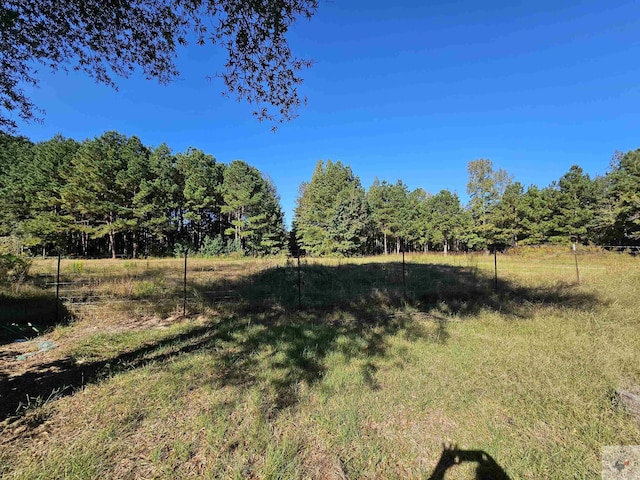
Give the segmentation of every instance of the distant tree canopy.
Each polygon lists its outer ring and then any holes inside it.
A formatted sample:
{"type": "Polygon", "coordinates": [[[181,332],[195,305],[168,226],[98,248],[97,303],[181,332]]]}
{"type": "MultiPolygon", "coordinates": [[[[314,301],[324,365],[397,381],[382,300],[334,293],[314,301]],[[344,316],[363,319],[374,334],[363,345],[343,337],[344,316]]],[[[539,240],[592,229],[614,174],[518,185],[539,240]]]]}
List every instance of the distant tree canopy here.
{"type": "Polygon", "coordinates": [[[349,255],[422,250],[461,251],[544,243],[567,244],[574,242],[604,245],[640,245],[640,150],[616,154],[607,175],[593,179],[575,164],[559,180],[542,189],[532,184],[527,190],[504,170],[494,170],[492,162],[487,159],[472,160],[468,165],[469,182],[466,189],[470,199],[465,209],[456,194],[444,189],[433,196],[420,188],[410,191],[400,179],[394,184],[376,178],[364,197],[365,202],[350,216],[336,216],[337,206],[342,198],[361,188],[350,168],[338,162],[319,162],[309,183],[302,186],[295,213],[294,232],[298,246],[315,255],[349,255]],[[342,223],[341,231],[351,231],[353,240],[346,249],[333,239],[331,226],[342,223]]]}
{"type": "Polygon", "coordinates": [[[0,135],[0,236],[18,236],[26,247],[58,250],[84,256],[137,256],[141,254],[167,255],[187,248],[211,255],[236,252],[252,255],[276,254],[286,246],[287,236],[278,195],[272,182],[256,169],[241,161],[235,161],[228,165],[218,163],[213,156],[192,148],[174,155],[165,143],[154,149],[144,146],[136,136],[128,137],[116,132],[108,132],[99,137],[80,142],[58,136],[48,141],[34,144],[23,138],[0,135]]]}
{"type": "Polygon", "coordinates": [[[218,163],[213,156],[193,147],[175,155],[166,144],[148,148],[139,139],[108,131],[101,136],[79,142],[59,136],[35,144],[25,138],[0,133],[0,243],[21,244],[33,252],[58,250],[83,256],[108,256],[171,255],[188,250],[207,255],[230,253],[258,256],[271,255],[288,250],[293,254],[354,256],[409,251],[464,251],[548,243],[640,246],[640,149],[614,155],[608,173],[593,179],[576,165],[546,188],[531,185],[526,189],[503,170],[495,169],[488,158],[469,161],[468,205],[463,206],[457,194],[445,189],[433,195],[420,188],[411,191],[401,179],[393,183],[376,178],[367,191],[349,166],[337,161],[318,161],[310,179],[300,186],[291,232],[287,232],[276,188],[268,176],[240,159],[227,164],[218,163]]]}
{"type": "Polygon", "coordinates": [[[277,123],[293,118],[304,99],[299,96],[300,71],[310,65],[310,61],[294,57],[286,38],[289,27],[300,17],[310,19],[317,10],[317,0],[14,0],[2,0],[0,8],[0,130],[7,132],[14,131],[18,125],[12,117],[13,112],[26,121],[36,118],[41,111],[25,93],[24,86],[38,84],[37,65],[55,70],[68,68],[84,71],[98,82],[116,87],[114,76],[127,77],[139,67],[146,78],[168,83],[179,74],[174,62],[179,46],[184,46],[192,36],[198,45],[217,44],[226,50],[228,55],[224,69],[220,73],[229,94],[254,105],[256,118],[277,123]]]}

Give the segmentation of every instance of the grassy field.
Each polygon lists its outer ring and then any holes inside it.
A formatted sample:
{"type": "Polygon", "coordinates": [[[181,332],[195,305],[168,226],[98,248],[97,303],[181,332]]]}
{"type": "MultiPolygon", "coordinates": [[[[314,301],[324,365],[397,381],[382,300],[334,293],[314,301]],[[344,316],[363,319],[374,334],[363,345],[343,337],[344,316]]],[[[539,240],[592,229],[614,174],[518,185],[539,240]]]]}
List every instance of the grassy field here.
{"type": "Polygon", "coordinates": [[[302,260],[299,299],[296,260],[189,260],[187,316],[182,316],[182,260],[63,260],[64,302],[57,314],[66,322],[27,342],[11,343],[8,338],[29,322],[40,330],[55,321],[50,285],[56,260],[36,260],[26,284],[1,290],[0,321],[13,326],[0,347],[0,477],[5,478],[298,478],[480,478],[481,469],[505,473],[494,478],[535,479],[600,478],[601,446],[640,443],[640,426],[615,403],[614,391],[620,388],[640,393],[640,258],[615,254],[580,254],[580,285],[576,283],[574,257],[565,251],[532,252],[498,258],[498,284],[495,290],[492,255],[407,255],[404,276],[401,257],[317,260],[302,260]],[[455,456],[467,461],[438,473],[435,466],[447,466],[455,456]],[[54,349],[38,352],[45,340],[53,343],[54,349]]]}

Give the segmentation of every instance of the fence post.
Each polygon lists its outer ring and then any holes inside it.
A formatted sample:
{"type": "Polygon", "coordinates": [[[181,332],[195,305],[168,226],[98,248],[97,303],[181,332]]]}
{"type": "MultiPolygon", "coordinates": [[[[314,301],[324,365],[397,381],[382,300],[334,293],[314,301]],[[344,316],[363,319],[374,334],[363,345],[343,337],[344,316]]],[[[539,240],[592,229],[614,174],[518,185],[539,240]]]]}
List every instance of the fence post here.
{"type": "Polygon", "coordinates": [[[298,308],[301,309],[301,273],[300,258],[300,254],[298,251],[297,260],[297,277],[298,297],[298,308]]]}
{"type": "Polygon", "coordinates": [[[59,295],[60,277],[61,255],[60,249],[58,248],[57,264],[56,285],[56,291],[55,314],[55,322],[59,322],[59,295]]]}
{"type": "Polygon", "coordinates": [[[573,243],[572,245],[572,249],[574,254],[575,265],[576,271],[577,283],[579,286],[580,282],[579,271],[578,265],[577,254],[577,248],[576,243],[573,243]]]}
{"type": "Polygon", "coordinates": [[[185,316],[186,314],[187,291],[187,263],[188,249],[185,249],[184,256],[184,270],[183,291],[183,311],[182,315],[185,316]]]}
{"type": "Polygon", "coordinates": [[[406,279],[405,270],[406,270],[405,265],[405,252],[403,247],[402,252],[402,270],[403,286],[403,290],[405,301],[407,297],[406,279]]]}
{"type": "Polygon", "coordinates": [[[494,244],[494,291],[497,292],[498,290],[498,283],[497,264],[497,248],[494,244]]]}

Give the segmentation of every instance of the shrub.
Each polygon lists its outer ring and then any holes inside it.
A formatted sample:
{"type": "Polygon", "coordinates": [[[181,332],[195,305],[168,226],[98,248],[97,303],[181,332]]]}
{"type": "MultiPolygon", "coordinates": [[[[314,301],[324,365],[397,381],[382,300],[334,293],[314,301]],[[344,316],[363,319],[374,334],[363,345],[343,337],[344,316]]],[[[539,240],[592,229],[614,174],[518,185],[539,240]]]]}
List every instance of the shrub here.
{"type": "Polygon", "coordinates": [[[10,254],[19,255],[22,250],[23,244],[21,240],[15,236],[2,236],[0,239],[0,255],[10,254]]]}
{"type": "Polygon", "coordinates": [[[75,274],[79,274],[83,273],[84,269],[84,266],[82,261],[74,261],[70,263],[69,268],[70,272],[75,274]]]}
{"type": "Polygon", "coordinates": [[[133,296],[136,298],[140,298],[155,297],[163,294],[164,280],[161,276],[151,281],[144,280],[146,281],[135,282],[133,286],[133,296]]]}
{"type": "Polygon", "coordinates": [[[24,255],[8,254],[0,255],[0,282],[17,283],[22,283],[28,274],[32,261],[30,258],[24,255]]]}
{"type": "Polygon", "coordinates": [[[174,257],[179,258],[184,256],[185,251],[193,252],[194,250],[191,244],[187,242],[181,241],[182,242],[177,242],[174,247],[173,250],[174,257]]]}
{"type": "Polygon", "coordinates": [[[207,257],[214,257],[219,256],[223,254],[225,250],[225,243],[222,237],[219,235],[212,238],[208,236],[205,237],[203,244],[200,250],[200,255],[207,257]]]}
{"type": "Polygon", "coordinates": [[[244,255],[244,251],[240,240],[228,239],[225,250],[225,254],[226,253],[231,256],[240,256],[244,255]]]}

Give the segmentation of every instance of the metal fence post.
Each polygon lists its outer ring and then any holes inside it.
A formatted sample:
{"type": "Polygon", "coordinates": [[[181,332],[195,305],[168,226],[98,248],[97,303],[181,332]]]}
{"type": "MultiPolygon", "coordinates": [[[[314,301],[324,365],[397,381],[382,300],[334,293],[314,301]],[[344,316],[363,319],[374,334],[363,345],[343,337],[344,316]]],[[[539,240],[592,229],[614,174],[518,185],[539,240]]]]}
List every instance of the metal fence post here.
{"type": "Polygon", "coordinates": [[[185,316],[186,314],[187,291],[187,263],[188,249],[185,249],[184,256],[184,270],[183,291],[183,311],[182,315],[185,316]]]}
{"type": "Polygon", "coordinates": [[[497,264],[497,249],[495,245],[494,248],[494,289],[496,293],[498,290],[498,283],[497,264]]]}
{"type": "Polygon", "coordinates": [[[56,290],[55,313],[55,321],[58,322],[59,320],[59,302],[60,304],[59,297],[60,276],[61,256],[60,249],[58,249],[57,263],[56,286],[56,290]]]}
{"type": "Polygon", "coordinates": [[[572,244],[572,248],[574,255],[575,264],[576,272],[577,282],[578,286],[580,284],[580,280],[578,264],[577,255],[577,248],[576,243],[574,243],[572,244]]]}
{"type": "Polygon", "coordinates": [[[300,255],[298,251],[297,262],[297,277],[298,297],[298,308],[301,309],[301,272],[300,259],[300,255]]]}
{"type": "Polygon", "coordinates": [[[405,273],[406,269],[405,264],[405,252],[403,247],[402,252],[402,268],[403,288],[404,297],[406,300],[407,296],[406,275],[405,273]]]}

